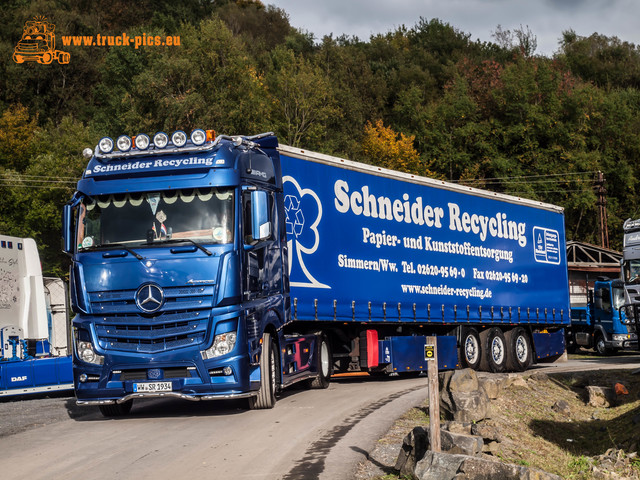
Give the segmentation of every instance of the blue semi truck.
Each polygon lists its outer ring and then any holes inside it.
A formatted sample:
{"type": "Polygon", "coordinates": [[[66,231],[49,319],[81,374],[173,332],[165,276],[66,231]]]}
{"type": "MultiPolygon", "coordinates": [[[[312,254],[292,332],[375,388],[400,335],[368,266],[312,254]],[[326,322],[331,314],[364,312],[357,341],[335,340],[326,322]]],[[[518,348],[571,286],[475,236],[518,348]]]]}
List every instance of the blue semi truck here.
{"type": "Polygon", "coordinates": [[[70,274],[74,344],[74,384],[79,405],[98,405],[105,416],[128,414],[134,399],[160,396],[199,400],[246,398],[250,408],[272,408],[279,390],[299,382],[325,389],[334,373],[359,371],[374,374],[416,373],[427,369],[426,336],[437,336],[439,368],[449,369],[461,366],[496,372],[525,369],[534,361],[564,353],[564,328],[570,321],[563,211],[560,207],[384,169],[279,144],[275,135],[225,136],[198,129],[188,135],[182,132],[101,139],[95,150],[85,149],[89,163],[63,215],[64,248],[73,261],[70,274]]]}

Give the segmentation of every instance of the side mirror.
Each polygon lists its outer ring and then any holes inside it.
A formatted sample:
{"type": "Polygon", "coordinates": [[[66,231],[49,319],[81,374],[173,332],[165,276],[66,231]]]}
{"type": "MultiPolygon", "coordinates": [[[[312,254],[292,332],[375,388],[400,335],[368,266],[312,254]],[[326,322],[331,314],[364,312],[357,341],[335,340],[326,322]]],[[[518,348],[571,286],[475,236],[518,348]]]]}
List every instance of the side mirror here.
{"type": "Polygon", "coordinates": [[[74,210],[71,204],[67,204],[63,207],[62,226],[62,234],[63,240],[62,244],[63,252],[69,255],[73,254],[74,248],[74,239],[73,218],[73,214],[74,210]]]}
{"type": "Polygon", "coordinates": [[[265,191],[251,191],[251,201],[252,239],[255,241],[260,241],[268,239],[271,235],[272,231],[272,227],[269,218],[269,207],[268,196],[265,191]]]}

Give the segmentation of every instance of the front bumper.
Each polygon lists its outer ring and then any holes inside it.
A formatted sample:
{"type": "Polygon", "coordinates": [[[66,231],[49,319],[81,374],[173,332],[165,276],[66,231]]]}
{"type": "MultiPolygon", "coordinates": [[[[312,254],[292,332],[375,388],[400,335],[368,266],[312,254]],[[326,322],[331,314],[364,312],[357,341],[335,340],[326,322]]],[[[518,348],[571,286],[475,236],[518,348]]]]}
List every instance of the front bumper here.
{"type": "Polygon", "coordinates": [[[102,405],[125,402],[134,399],[163,397],[168,398],[179,398],[192,401],[205,400],[219,400],[250,397],[256,395],[259,384],[259,367],[250,365],[247,355],[228,355],[206,361],[201,358],[199,351],[189,353],[173,354],[168,358],[129,358],[127,362],[122,358],[114,356],[108,357],[106,365],[89,365],[76,359],[74,366],[74,384],[78,405],[102,405]],[[159,383],[170,384],[170,390],[140,392],[140,384],[159,383]]]}

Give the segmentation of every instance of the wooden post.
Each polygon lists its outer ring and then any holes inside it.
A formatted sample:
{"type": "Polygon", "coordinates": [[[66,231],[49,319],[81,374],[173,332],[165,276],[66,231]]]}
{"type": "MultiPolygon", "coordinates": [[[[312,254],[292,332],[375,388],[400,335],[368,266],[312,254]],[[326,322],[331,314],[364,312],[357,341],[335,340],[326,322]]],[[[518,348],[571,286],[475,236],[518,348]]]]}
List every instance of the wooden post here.
{"type": "Polygon", "coordinates": [[[430,426],[429,427],[430,444],[432,452],[441,452],[440,418],[439,397],[438,367],[437,350],[437,336],[431,336],[427,338],[427,346],[433,346],[433,348],[425,351],[425,357],[427,361],[428,373],[429,407],[430,426]]]}

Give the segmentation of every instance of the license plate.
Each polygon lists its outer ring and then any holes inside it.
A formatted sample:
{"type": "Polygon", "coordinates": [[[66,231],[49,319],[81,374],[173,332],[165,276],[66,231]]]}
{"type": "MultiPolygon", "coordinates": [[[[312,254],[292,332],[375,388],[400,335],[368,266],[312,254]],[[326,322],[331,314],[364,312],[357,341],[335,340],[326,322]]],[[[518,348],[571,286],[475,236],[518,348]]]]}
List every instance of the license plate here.
{"type": "Polygon", "coordinates": [[[133,390],[135,393],[146,392],[159,392],[172,391],[172,382],[146,382],[142,383],[133,383],[133,390]]]}

